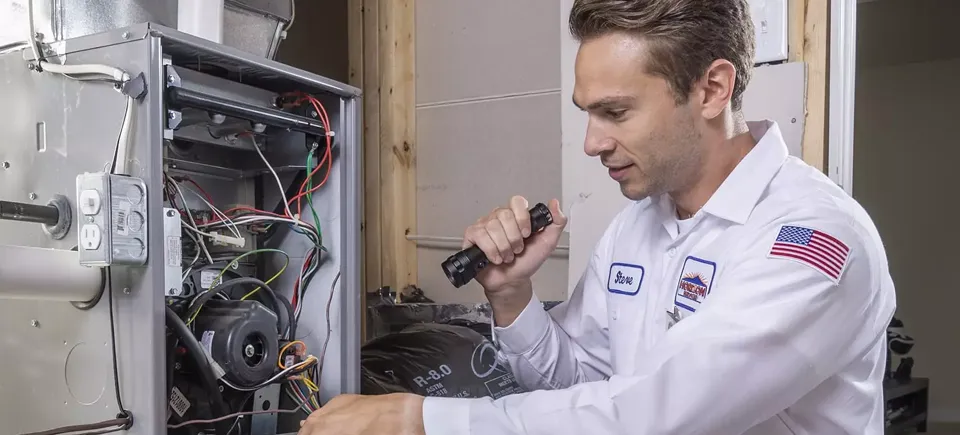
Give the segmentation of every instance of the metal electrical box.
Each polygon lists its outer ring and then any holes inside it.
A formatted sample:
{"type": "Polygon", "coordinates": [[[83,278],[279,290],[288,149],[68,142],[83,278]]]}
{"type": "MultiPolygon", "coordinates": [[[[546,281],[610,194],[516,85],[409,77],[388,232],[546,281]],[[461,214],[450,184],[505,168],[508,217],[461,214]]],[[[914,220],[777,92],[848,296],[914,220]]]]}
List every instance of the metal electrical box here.
{"type": "MultiPolygon", "coordinates": [[[[42,204],[59,195],[67,196],[76,210],[67,236],[54,240],[40,225],[0,220],[0,246],[46,248],[66,258],[83,243],[92,267],[104,264],[107,295],[90,309],[64,300],[0,299],[0,433],[25,433],[116,418],[118,411],[115,387],[133,418],[130,435],[164,435],[178,413],[200,411],[205,407],[184,403],[189,391],[168,385],[177,339],[172,348],[164,312],[191,292],[196,295],[219,282],[212,275],[244,275],[246,270],[281,271],[271,285],[277,297],[296,301],[303,314],[294,337],[323,362],[315,376],[323,401],[341,393],[359,393],[360,382],[360,90],[235,48],[204,40],[161,25],[146,23],[51,43],[47,48],[49,65],[107,64],[143,78],[144,91],[133,112],[125,161],[128,180],[112,180],[114,199],[108,198],[107,179],[84,175],[105,172],[121,145],[121,119],[126,119],[123,88],[73,75],[38,72],[30,49],[0,51],[0,200],[42,204]],[[329,165],[325,180],[311,191],[315,212],[302,217],[323,239],[314,268],[307,253],[315,247],[300,235],[306,224],[256,224],[271,213],[224,212],[233,216],[229,230],[244,225],[242,238],[207,228],[223,219],[216,214],[177,219],[177,215],[206,208],[201,199],[221,206],[271,209],[283,195],[277,184],[294,187],[310,165],[329,165]],[[210,239],[208,252],[187,255],[177,236],[196,224],[210,239]],[[322,129],[313,110],[297,111],[281,104],[286,95],[307,95],[326,108],[322,129]],[[239,257],[255,248],[286,253],[289,269],[279,254],[237,264],[239,257]],[[171,176],[195,193],[171,202],[171,176]],[[142,250],[103,252],[125,239],[128,245],[135,239],[142,242],[142,250]],[[318,145],[311,137],[325,137],[327,153],[311,162],[318,145]],[[212,272],[200,266],[208,256],[211,263],[238,258],[212,272]],[[269,226],[282,235],[253,247],[269,226]],[[92,230],[113,231],[108,239],[92,230]],[[119,382],[114,382],[114,361],[119,382]]],[[[240,406],[276,409],[277,389],[261,388],[240,406]]],[[[57,264],[37,265],[37,279],[59,272],[57,264]]],[[[257,358],[263,351],[254,343],[244,345],[244,357],[257,358]]],[[[292,203],[308,203],[309,194],[292,203]]]]}

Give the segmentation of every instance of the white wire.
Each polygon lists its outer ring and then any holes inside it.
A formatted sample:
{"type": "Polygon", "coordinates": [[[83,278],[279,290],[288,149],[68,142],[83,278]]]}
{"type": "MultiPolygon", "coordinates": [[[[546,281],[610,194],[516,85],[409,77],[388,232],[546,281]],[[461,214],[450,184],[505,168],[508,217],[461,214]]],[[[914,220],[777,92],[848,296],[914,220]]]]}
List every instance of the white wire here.
{"type": "MultiPolygon", "coordinates": [[[[234,222],[228,217],[218,208],[212,204],[202,195],[188,186],[183,186],[183,188],[193,194],[203,202],[215,215],[223,220],[228,229],[238,238],[243,238],[234,222]]],[[[174,183],[178,183],[176,181],[171,179],[174,183]]]]}
{"type": "Polygon", "coordinates": [[[294,23],[296,15],[296,0],[291,0],[291,17],[289,22],[284,29],[284,32],[287,32],[291,28],[294,23]]]}
{"type": "Polygon", "coordinates": [[[114,164],[115,169],[113,173],[127,175],[127,155],[129,151],[131,143],[130,139],[136,111],[136,101],[132,96],[127,96],[124,114],[116,147],[116,156],[114,164]]]}
{"type": "Polygon", "coordinates": [[[105,76],[110,78],[117,83],[123,83],[130,80],[130,75],[126,72],[118,68],[107,65],[97,64],[60,64],[44,61],[40,61],[40,66],[42,70],[67,76],[81,75],[105,76]]]}
{"type": "MultiPolygon", "coordinates": [[[[299,217],[292,213],[286,196],[285,189],[277,173],[261,151],[255,138],[251,135],[251,140],[253,144],[253,147],[268,169],[273,175],[277,183],[284,205],[287,215],[292,218],[299,217]]],[[[295,221],[294,224],[300,227],[299,221],[295,221]]]]}
{"type": "MultiPolygon", "coordinates": [[[[193,236],[191,233],[187,232],[186,234],[194,241],[197,246],[197,253],[191,265],[191,266],[195,264],[199,257],[200,252],[204,253],[210,264],[214,263],[213,259],[206,247],[202,242],[202,237],[198,238],[193,236]]],[[[181,216],[181,221],[186,224],[187,228],[193,231],[199,231],[183,221],[181,216]]]]}
{"type": "Polygon", "coordinates": [[[300,363],[291,366],[276,374],[266,381],[256,386],[251,387],[239,386],[233,384],[224,377],[219,380],[232,389],[239,391],[255,391],[266,386],[271,384],[295,371],[300,369],[312,363],[319,363],[319,361],[314,355],[308,355],[306,359],[300,363]]]}
{"type": "Polygon", "coordinates": [[[34,0],[28,0],[27,4],[28,14],[28,27],[29,31],[28,40],[32,49],[35,58],[38,63],[38,65],[41,60],[39,46],[38,48],[39,42],[37,41],[34,17],[34,0]]]}
{"type": "Polygon", "coordinates": [[[204,252],[211,265],[213,262],[212,257],[203,239],[203,235],[210,236],[210,234],[202,232],[194,226],[196,221],[194,219],[186,202],[185,196],[182,191],[178,183],[170,179],[177,191],[179,196],[182,200],[189,222],[185,222],[187,228],[192,231],[198,234],[200,237],[194,239],[204,252]]]}

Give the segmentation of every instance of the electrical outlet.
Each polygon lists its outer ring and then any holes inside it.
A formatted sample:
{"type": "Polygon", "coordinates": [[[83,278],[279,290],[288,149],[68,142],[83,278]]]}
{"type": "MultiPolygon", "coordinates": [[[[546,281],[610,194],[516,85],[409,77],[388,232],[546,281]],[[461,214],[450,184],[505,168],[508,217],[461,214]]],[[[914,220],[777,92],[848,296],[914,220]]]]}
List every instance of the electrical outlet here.
{"type": "Polygon", "coordinates": [[[147,228],[148,224],[146,186],[142,179],[105,173],[86,173],[77,176],[77,205],[81,228],[78,235],[79,239],[78,247],[81,265],[100,267],[114,265],[142,265],[146,263],[148,250],[147,228]]]}
{"type": "Polygon", "coordinates": [[[80,235],[80,246],[87,250],[96,250],[100,247],[102,239],[101,231],[99,226],[95,224],[86,224],[81,228],[80,235]]]}

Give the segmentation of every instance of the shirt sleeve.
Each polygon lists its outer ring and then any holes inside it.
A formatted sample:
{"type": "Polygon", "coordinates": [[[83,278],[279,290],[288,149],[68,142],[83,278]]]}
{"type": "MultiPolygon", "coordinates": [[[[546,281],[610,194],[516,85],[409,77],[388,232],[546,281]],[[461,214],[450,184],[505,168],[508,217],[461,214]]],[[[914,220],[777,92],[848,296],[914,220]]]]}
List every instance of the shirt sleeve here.
{"type": "Polygon", "coordinates": [[[568,300],[547,311],[535,294],[522,312],[510,326],[493,328],[493,336],[500,349],[500,354],[508,363],[518,382],[527,390],[556,389],[566,388],[578,383],[606,379],[611,373],[606,298],[604,288],[605,278],[601,273],[605,259],[609,257],[610,244],[619,222],[619,217],[613,221],[599,241],[585,271],[568,300]]]}
{"type": "Polygon", "coordinates": [[[647,434],[712,433],[741,433],[783,411],[867,350],[882,335],[894,308],[890,295],[880,291],[882,257],[875,242],[851,222],[827,222],[817,218],[795,222],[780,222],[766,226],[748,245],[742,256],[728,259],[729,267],[696,314],[674,325],[650,351],[641,356],[633,374],[578,384],[564,390],[543,390],[492,400],[488,398],[464,400],[427,397],[424,408],[426,435],[530,434],[637,433],[647,434]],[[849,246],[839,277],[832,277],[808,263],[768,255],[784,224],[816,229],[849,246]]]}

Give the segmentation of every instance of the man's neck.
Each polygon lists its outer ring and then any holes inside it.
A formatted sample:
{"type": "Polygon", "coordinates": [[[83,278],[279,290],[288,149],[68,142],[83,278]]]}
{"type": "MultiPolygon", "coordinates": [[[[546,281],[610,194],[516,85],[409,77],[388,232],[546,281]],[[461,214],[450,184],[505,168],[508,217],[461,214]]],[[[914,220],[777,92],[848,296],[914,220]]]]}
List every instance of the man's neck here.
{"type": "Polygon", "coordinates": [[[670,194],[676,206],[678,217],[684,219],[691,217],[701,209],[740,162],[753,148],[756,144],[742,116],[737,113],[728,117],[723,133],[718,135],[718,143],[707,146],[699,178],[690,187],[670,194]]]}

